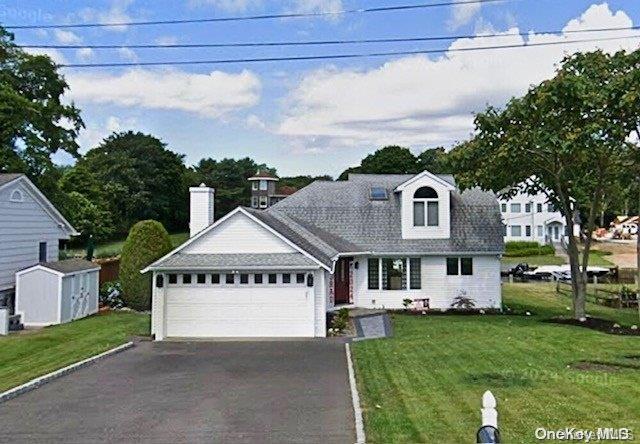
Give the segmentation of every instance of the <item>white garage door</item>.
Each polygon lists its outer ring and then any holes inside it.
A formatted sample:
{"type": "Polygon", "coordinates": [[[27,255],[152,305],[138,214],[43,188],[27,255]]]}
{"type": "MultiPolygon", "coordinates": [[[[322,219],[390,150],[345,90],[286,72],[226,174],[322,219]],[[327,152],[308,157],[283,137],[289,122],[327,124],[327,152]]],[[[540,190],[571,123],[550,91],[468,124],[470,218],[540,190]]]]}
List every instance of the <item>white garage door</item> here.
{"type": "Polygon", "coordinates": [[[171,337],[314,337],[314,305],[313,288],[302,287],[240,288],[191,287],[167,287],[166,294],[166,336],[171,337]]]}

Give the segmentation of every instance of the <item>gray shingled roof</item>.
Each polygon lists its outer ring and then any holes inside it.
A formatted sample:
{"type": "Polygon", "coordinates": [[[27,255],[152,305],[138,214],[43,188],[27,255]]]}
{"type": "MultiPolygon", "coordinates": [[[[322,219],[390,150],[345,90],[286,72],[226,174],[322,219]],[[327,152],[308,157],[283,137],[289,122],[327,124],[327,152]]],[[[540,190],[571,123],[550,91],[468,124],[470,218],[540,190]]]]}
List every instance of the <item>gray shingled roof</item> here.
{"type": "Polygon", "coordinates": [[[0,186],[10,182],[23,175],[24,174],[18,173],[0,173],[0,186]]]}
{"type": "MultiPolygon", "coordinates": [[[[291,221],[287,224],[302,233],[309,233],[321,239],[325,246],[320,243],[313,243],[326,256],[335,256],[335,252],[413,253],[434,254],[473,252],[484,252],[491,253],[503,251],[503,230],[498,203],[494,194],[476,189],[468,190],[462,193],[455,191],[451,193],[451,237],[447,239],[403,239],[401,235],[400,214],[400,195],[392,191],[413,175],[368,175],[357,174],[349,176],[349,181],[327,182],[315,182],[262,212],[266,218],[291,221]],[[370,201],[369,196],[371,186],[385,187],[388,191],[389,201],[370,201]]],[[[454,182],[452,176],[439,176],[450,183],[454,182]]],[[[306,234],[301,234],[304,238],[311,240],[306,234]]]]}
{"type": "Polygon", "coordinates": [[[70,273],[81,271],[101,268],[100,265],[83,259],[69,259],[53,262],[45,262],[38,264],[43,266],[52,270],[60,272],[65,274],[70,273]]]}
{"type": "Polygon", "coordinates": [[[300,253],[284,253],[262,254],[255,253],[233,254],[184,254],[178,253],[154,264],[154,269],[220,269],[253,268],[302,267],[317,268],[319,264],[300,253]]]}

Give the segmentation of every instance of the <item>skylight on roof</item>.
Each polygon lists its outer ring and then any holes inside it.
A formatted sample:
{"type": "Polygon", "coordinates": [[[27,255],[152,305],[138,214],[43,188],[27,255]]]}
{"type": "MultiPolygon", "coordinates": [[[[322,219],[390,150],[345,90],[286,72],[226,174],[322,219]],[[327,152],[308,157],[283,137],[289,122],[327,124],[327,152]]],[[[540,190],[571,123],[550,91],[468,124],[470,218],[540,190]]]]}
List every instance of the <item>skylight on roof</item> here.
{"type": "Polygon", "coordinates": [[[370,199],[373,200],[388,200],[388,194],[386,188],[382,187],[371,187],[370,192],[370,199]]]}

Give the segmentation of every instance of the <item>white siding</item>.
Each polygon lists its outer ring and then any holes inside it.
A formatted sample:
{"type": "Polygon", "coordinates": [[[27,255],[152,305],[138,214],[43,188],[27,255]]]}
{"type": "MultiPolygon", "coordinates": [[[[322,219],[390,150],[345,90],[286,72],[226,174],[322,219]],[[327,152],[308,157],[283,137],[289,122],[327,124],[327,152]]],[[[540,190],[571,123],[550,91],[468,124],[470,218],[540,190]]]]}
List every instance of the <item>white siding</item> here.
{"type": "Polygon", "coordinates": [[[553,212],[548,212],[548,206],[546,194],[541,193],[535,195],[531,195],[520,193],[507,200],[500,200],[502,219],[507,228],[505,241],[534,241],[544,245],[547,238],[551,237],[554,233],[550,226],[555,225],[559,227],[559,239],[551,239],[557,242],[564,238],[566,225],[564,218],[559,211],[553,212]],[[512,236],[511,226],[521,226],[521,236],[512,236]],[[511,204],[520,204],[520,212],[516,213],[512,212],[511,204]],[[526,236],[526,227],[531,226],[531,232],[530,236],[526,236]],[[538,231],[538,226],[542,226],[542,234],[540,237],[538,231]],[[531,212],[526,212],[527,204],[530,204],[531,212]],[[537,212],[538,205],[542,205],[542,212],[537,212]]]}
{"type": "Polygon", "coordinates": [[[54,261],[58,259],[58,247],[59,239],[68,239],[68,236],[33,197],[20,182],[6,187],[0,190],[0,289],[13,287],[15,282],[14,272],[38,263],[39,257],[39,242],[47,242],[47,261],[54,261]],[[17,189],[21,189],[24,198],[23,202],[10,202],[11,193],[17,189]]]}
{"type": "Polygon", "coordinates": [[[449,308],[454,298],[459,295],[461,291],[465,291],[467,296],[474,300],[477,308],[500,308],[501,302],[500,262],[496,256],[473,256],[473,276],[448,276],[446,272],[446,257],[434,256],[426,256],[421,258],[421,290],[368,290],[367,258],[357,258],[360,263],[355,276],[355,305],[359,307],[399,309],[403,307],[404,298],[415,299],[429,298],[431,308],[440,309],[445,309],[449,308]]]}
{"type": "Polygon", "coordinates": [[[424,177],[408,185],[402,192],[401,202],[402,236],[405,239],[422,239],[429,238],[438,239],[450,237],[450,193],[449,189],[438,182],[428,177],[424,177]],[[432,187],[438,194],[439,226],[431,226],[413,227],[413,198],[415,191],[424,186],[432,187]]]}
{"type": "Polygon", "coordinates": [[[189,254],[243,253],[291,253],[297,251],[277,236],[242,213],[237,213],[183,249],[180,253],[189,254]]]}
{"type": "Polygon", "coordinates": [[[37,269],[20,275],[16,298],[16,313],[22,315],[21,322],[26,325],[48,325],[58,323],[59,313],[59,294],[60,276],[42,269],[37,269]]]}
{"type": "Polygon", "coordinates": [[[326,316],[327,306],[326,302],[327,284],[326,277],[328,273],[325,269],[318,269],[314,274],[314,296],[315,300],[314,303],[315,309],[315,337],[326,337],[326,316]]]}

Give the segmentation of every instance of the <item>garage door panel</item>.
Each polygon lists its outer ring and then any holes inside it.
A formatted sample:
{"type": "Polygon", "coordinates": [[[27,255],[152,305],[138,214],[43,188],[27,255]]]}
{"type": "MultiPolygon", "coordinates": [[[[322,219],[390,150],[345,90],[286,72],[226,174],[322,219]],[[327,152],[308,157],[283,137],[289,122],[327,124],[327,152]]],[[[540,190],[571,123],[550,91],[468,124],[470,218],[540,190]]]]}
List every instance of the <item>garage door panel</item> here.
{"type": "Polygon", "coordinates": [[[275,337],[314,336],[314,311],[313,290],[306,287],[296,286],[292,287],[257,288],[169,287],[166,294],[166,319],[167,337],[275,337]]]}

